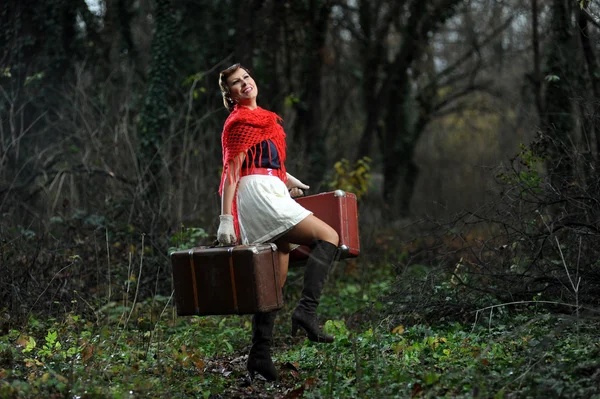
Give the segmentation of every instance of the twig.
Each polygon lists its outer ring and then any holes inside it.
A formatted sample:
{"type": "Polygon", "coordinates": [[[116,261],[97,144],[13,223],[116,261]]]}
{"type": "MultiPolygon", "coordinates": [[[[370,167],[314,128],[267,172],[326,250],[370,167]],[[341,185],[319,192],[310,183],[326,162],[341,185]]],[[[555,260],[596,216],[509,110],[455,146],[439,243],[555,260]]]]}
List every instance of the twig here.
{"type": "Polygon", "coordinates": [[[576,307],[577,331],[579,336],[579,288],[581,280],[581,277],[578,276],[578,269],[579,259],[581,252],[581,235],[580,237],[580,241],[578,262],[577,266],[576,273],[577,284],[575,285],[570,275],[558,238],[556,236],[555,238],[561,257],[562,262],[566,272],[573,291],[575,297],[576,307]]]}
{"type": "Polygon", "coordinates": [[[508,386],[509,385],[516,382],[521,379],[534,367],[540,362],[548,356],[548,355],[546,352],[542,357],[535,362],[529,367],[519,376],[505,385],[502,389],[502,390],[508,386]]]}
{"type": "Polygon", "coordinates": [[[128,304],[128,299],[131,282],[131,276],[132,256],[132,252],[129,252],[128,268],[127,279],[127,283],[126,291],[124,294],[123,303],[123,307],[124,309],[118,324],[120,325],[122,320],[126,313],[126,311],[128,304]]]}
{"type": "MultiPolygon", "coordinates": [[[[476,313],[492,308],[503,307],[503,306],[523,304],[534,303],[544,303],[564,306],[571,307],[576,307],[576,305],[571,304],[552,301],[539,300],[531,301],[519,301],[509,302],[501,304],[488,306],[483,308],[481,308],[475,311],[476,313]]],[[[595,309],[587,307],[580,307],[581,309],[588,310],[593,312],[600,313],[600,310],[595,309]]]]}
{"type": "Polygon", "coordinates": [[[535,301],[519,301],[511,302],[495,305],[493,305],[475,310],[476,315],[475,318],[474,327],[479,317],[479,313],[489,309],[511,305],[535,303],[535,304],[542,303],[557,305],[570,307],[574,307],[580,309],[588,310],[595,313],[600,313],[600,310],[595,309],[587,307],[584,307],[577,305],[552,301],[537,300],[535,301]]]}
{"type": "Polygon", "coordinates": [[[129,315],[126,321],[124,326],[124,330],[125,330],[132,315],[134,311],[136,304],[140,285],[141,281],[142,272],[143,264],[144,246],[144,242],[145,234],[142,234],[142,244],[140,260],[140,266],[139,273],[137,277],[137,282],[136,289],[134,297],[129,315]]]}
{"type": "Polygon", "coordinates": [[[365,392],[363,384],[363,371],[360,362],[360,358],[358,352],[357,345],[357,341],[356,337],[354,333],[352,333],[352,349],[354,357],[356,374],[355,372],[358,387],[358,391],[359,397],[365,397],[365,392]]]}
{"type": "Polygon", "coordinates": [[[91,309],[93,313],[96,318],[96,323],[99,324],[99,322],[98,311],[92,307],[92,306],[86,299],[81,296],[77,290],[74,290],[74,292],[77,296],[80,299],[91,309]]]}
{"type": "Polygon", "coordinates": [[[64,267],[54,274],[54,275],[50,281],[42,292],[37,298],[36,300],[30,308],[26,320],[28,320],[31,315],[33,309],[39,301],[49,288],[52,283],[58,275],[60,275],[63,271],[72,266],[75,262],[74,259],[71,263],[64,267]]]}
{"type": "MultiPolygon", "coordinates": [[[[174,290],[173,290],[170,297],[169,298],[157,320],[151,333],[146,352],[145,356],[147,360],[147,358],[152,340],[152,339],[156,332],[158,325],[171,301],[174,295],[174,290]]],[[[158,353],[157,351],[157,355],[158,357],[158,353]]]]}
{"type": "Polygon", "coordinates": [[[111,296],[111,274],[110,253],[110,249],[108,235],[108,229],[105,229],[106,244],[107,254],[108,279],[107,305],[109,302],[110,304],[111,296]]]}

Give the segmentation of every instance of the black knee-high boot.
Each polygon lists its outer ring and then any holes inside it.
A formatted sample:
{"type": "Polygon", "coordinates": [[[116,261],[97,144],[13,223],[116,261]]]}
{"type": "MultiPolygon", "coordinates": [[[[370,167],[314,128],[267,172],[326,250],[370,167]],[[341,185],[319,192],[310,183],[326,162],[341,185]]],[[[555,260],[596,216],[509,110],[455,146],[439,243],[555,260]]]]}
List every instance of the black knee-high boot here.
{"type": "Polygon", "coordinates": [[[300,326],[306,331],[308,339],[315,342],[332,343],[335,337],[326,334],[319,328],[317,316],[317,308],[319,304],[320,298],[329,269],[334,260],[337,253],[337,246],[327,241],[317,240],[311,251],[309,258],[305,267],[304,280],[302,295],[295,310],[292,315],[292,337],[300,326]]]}
{"type": "Polygon", "coordinates": [[[271,358],[271,348],[273,340],[273,332],[274,322],[276,315],[276,311],[265,313],[257,313],[253,315],[252,322],[252,346],[248,357],[247,368],[251,378],[253,381],[255,373],[262,375],[267,381],[276,381],[278,378],[278,373],[271,358]]]}

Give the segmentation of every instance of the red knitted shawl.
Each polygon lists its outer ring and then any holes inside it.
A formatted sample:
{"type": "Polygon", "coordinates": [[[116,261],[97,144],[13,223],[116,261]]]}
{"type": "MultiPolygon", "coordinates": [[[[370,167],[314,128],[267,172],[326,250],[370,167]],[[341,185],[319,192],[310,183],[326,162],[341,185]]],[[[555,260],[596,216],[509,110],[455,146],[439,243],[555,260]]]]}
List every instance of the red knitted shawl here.
{"type": "MultiPolygon", "coordinates": [[[[255,153],[255,146],[265,140],[271,140],[277,150],[281,167],[278,171],[278,177],[285,183],[287,179],[284,164],[286,157],[285,133],[280,123],[282,119],[276,114],[259,107],[252,110],[248,107],[236,105],[234,109],[225,122],[222,135],[223,169],[219,191],[222,196],[225,179],[229,179],[230,184],[238,180],[240,176],[235,174],[242,167],[240,160],[236,156],[241,153],[249,154],[252,159],[262,159],[262,146],[258,146],[259,154],[255,153]],[[234,161],[234,170],[229,170],[229,161],[234,161]]],[[[236,200],[237,192],[237,187],[232,206],[232,213],[234,217],[234,224],[236,233],[239,239],[239,225],[236,200]]]]}

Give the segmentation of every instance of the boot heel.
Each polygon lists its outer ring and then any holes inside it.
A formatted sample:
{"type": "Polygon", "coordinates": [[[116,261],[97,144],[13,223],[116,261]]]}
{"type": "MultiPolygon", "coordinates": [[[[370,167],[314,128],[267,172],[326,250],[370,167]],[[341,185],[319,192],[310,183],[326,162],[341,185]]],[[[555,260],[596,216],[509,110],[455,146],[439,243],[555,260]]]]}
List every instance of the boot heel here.
{"type": "Polygon", "coordinates": [[[309,315],[307,316],[297,309],[294,313],[298,312],[299,314],[296,318],[292,318],[292,337],[294,337],[298,328],[303,329],[306,333],[307,337],[310,341],[324,343],[330,343],[334,342],[334,337],[327,334],[319,328],[317,319],[315,315],[309,315]]]}
{"type": "Polygon", "coordinates": [[[254,370],[252,370],[248,369],[250,383],[252,383],[254,380],[256,371],[254,370]]]}
{"type": "Polygon", "coordinates": [[[268,381],[276,381],[280,378],[277,370],[271,360],[270,357],[267,361],[266,359],[254,361],[248,365],[247,369],[249,374],[250,382],[254,381],[257,374],[261,376],[268,381]]]}

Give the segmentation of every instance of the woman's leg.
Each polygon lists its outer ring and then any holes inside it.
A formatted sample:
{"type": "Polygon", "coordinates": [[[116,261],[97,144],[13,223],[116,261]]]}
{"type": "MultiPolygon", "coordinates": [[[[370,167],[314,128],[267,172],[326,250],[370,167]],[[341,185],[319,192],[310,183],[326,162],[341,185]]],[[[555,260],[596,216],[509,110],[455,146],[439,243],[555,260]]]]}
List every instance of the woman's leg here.
{"type": "Polygon", "coordinates": [[[260,374],[269,381],[276,381],[279,377],[278,372],[271,358],[271,348],[273,341],[273,329],[277,311],[265,313],[257,313],[252,316],[252,345],[247,362],[247,368],[252,381],[256,373],[260,374]]]}
{"type": "Polygon", "coordinates": [[[314,240],[319,240],[328,242],[336,246],[339,244],[339,237],[336,231],[330,226],[313,215],[309,215],[285,234],[282,238],[289,243],[304,245],[310,246],[314,244],[314,240]]]}
{"type": "Polygon", "coordinates": [[[329,242],[336,246],[339,244],[339,238],[337,232],[324,222],[312,215],[308,216],[286,234],[275,241],[278,249],[280,269],[281,287],[284,286],[287,276],[289,265],[290,243],[302,245],[313,246],[316,240],[320,240],[329,242]]]}
{"type": "Polygon", "coordinates": [[[297,244],[307,245],[311,247],[311,252],[305,267],[302,295],[292,316],[292,336],[294,336],[298,327],[303,327],[310,341],[332,343],[335,337],[324,334],[319,328],[317,316],[317,308],[319,304],[322,290],[331,265],[335,259],[339,242],[339,237],[336,231],[328,225],[314,216],[310,215],[288,232],[283,238],[289,242],[297,244]]]}
{"type": "MultiPolygon", "coordinates": [[[[252,346],[248,357],[247,366],[251,380],[254,379],[255,374],[260,374],[269,381],[276,381],[279,376],[271,357],[271,348],[273,341],[273,334],[274,322],[276,315],[276,311],[265,313],[258,313],[253,315],[252,322],[252,346]]],[[[290,247],[289,243],[282,239],[274,241],[278,248],[278,253],[280,268],[280,282],[282,289],[287,277],[290,247]]]]}
{"type": "Polygon", "coordinates": [[[282,289],[287,278],[289,263],[290,244],[284,239],[281,238],[275,241],[278,248],[278,253],[280,269],[280,285],[282,289]]]}
{"type": "MultiPolygon", "coordinates": [[[[279,376],[271,357],[271,348],[273,340],[273,330],[276,311],[265,313],[258,313],[253,315],[252,322],[252,346],[248,358],[247,367],[252,381],[256,373],[260,374],[266,379],[270,381],[276,381],[279,376]]],[[[288,242],[283,239],[274,241],[278,248],[278,253],[280,268],[280,282],[282,289],[286,279],[288,270],[290,246],[288,242]]]]}

